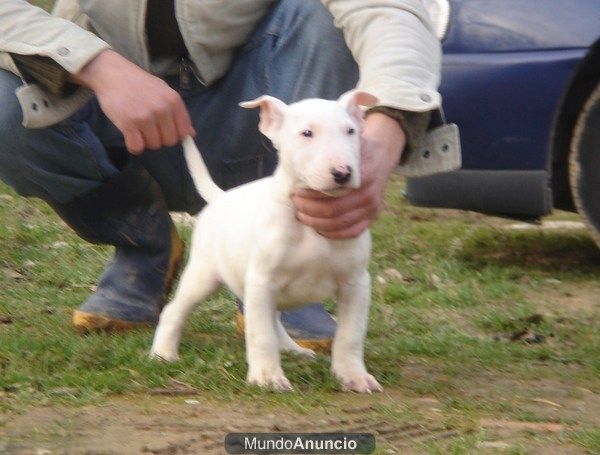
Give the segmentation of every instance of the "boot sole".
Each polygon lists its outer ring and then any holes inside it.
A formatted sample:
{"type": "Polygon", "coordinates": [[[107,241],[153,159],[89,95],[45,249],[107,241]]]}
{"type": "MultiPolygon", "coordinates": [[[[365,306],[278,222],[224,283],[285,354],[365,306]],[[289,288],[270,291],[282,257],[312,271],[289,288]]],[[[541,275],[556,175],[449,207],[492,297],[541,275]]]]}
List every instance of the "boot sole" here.
{"type": "Polygon", "coordinates": [[[88,313],[77,310],[74,310],[73,314],[72,323],[76,331],[80,334],[84,334],[103,331],[110,332],[122,332],[137,329],[152,328],[155,324],[144,322],[134,322],[112,318],[92,313],[88,313]]]}
{"type": "MultiPolygon", "coordinates": [[[[330,338],[314,339],[303,339],[293,338],[295,342],[299,345],[304,348],[310,349],[316,352],[327,354],[331,354],[332,341],[334,341],[330,338]]],[[[236,322],[237,332],[240,337],[244,337],[244,330],[245,324],[243,315],[240,311],[236,311],[236,322]]]]}
{"type": "MultiPolygon", "coordinates": [[[[137,329],[152,328],[156,324],[143,322],[133,322],[81,311],[79,310],[74,310],[72,319],[72,323],[78,334],[85,334],[93,332],[123,332],[137,329]]],[[[167,297],[181,270],[185,247],[175,227],[173,226],[170,233],[171,237],[172,251],[169,260],[168,270],[165,281],[165,289],[161,305],[161,310],[167,300],[167,297]]]]}

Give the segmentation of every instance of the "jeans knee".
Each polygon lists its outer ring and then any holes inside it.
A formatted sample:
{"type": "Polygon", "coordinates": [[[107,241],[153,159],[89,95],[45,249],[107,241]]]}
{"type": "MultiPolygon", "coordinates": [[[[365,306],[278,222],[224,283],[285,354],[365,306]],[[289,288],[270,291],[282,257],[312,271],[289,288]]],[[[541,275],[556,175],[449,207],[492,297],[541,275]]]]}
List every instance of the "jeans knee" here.
{"type": "Polygon", "coordinates": [[[0,69],[0,179],[12,187],[18,192],[22,194],[22,190],[24,178],[20,153],[24,142],[23,136],[25,128],[22,125],[22,111],[14,91],[21,85],[20,79],[11,73],[0,69]]]}
{"type": "Polygon", "coordinates": [[[323,47],[330,45],[338,45],[345,46],[341,30],[335,27],[333,17],[329,11],[320,0],[279,0],[276,7],[277,12],[286,16],[287,18],[285,26],[281,31],[290,30],[297,30],[301,33],[304,40],[309,43],[318,44],[323,47]]]}
{"type": "Polygon", "coordinates": [[[270,67],[266,72],[268,87],[274,94],[282,96],[283,101],[289,102],[308,97],[319,97],[333,99],[356,85],[359,73],[357,65],[344,39],[343,32],[334,25],[334,18],[327,8],[318,0],[279,0],[269,20],[267,32],[275,37],[274,54],[270,61],[270,67]]]}
{"type": "Polygon", "coordinates": [[[7,145],[15,141],[20,129],[22,129],[22,112],[21,107],[16,96],[15,91],[21,83],[20,79],[16,76],[3,70],[0,70],[0,106],[2,107],[0,110],[0,160],[1,158],[3,149],[7,148],[7,145]]]}
{"type": "Polygon", "coordinates": [[[10,73],[0,70],[0,145],[0,179],[10,186],[18,193],[24,196],[32,196],[64,202],[68,199],[81,194],[97,185],[103,176],[98,169],[98,159],[94,155],[92,149],[75,128],[76,124],[62,125],[58,124],[47,128],[27,128],[22,125],[22,109],[14,91],[21,85],[20,79],[10,73]]]}
{"type": "Polygon", "coordinates": [[[332,17],[327,9],[320,0],[278,0],[277,4],[275,8],[288,14],[292,14],[292,15],[302,19],[311,18],[317,18],[328,19],[332,17]]]}

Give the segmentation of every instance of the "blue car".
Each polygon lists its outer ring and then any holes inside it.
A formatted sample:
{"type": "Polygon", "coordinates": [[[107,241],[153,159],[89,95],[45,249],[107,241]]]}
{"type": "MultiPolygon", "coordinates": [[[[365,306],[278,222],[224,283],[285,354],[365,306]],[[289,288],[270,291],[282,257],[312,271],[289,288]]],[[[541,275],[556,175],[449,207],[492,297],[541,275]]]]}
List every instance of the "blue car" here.
{"type": "Polygon", "coordinates": [[[456,208],[522,219],[537,219],[551,212],[554,208],[580,212],[592,230],[595,240],[600,243],[600,0],[425,0],[436,19],[438,33],[443,41],[444,58],[441,91],[446,119],[460,127],[464,166],[458,171],[429,177],[408,179],[406,195],[410,202],[418,206],[456,208]]]}

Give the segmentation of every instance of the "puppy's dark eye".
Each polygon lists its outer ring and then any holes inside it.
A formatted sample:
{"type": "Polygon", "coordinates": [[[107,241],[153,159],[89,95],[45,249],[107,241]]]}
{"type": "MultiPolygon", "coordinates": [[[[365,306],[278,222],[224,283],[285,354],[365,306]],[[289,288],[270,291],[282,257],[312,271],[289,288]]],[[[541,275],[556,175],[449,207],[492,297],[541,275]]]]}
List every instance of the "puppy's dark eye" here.
{"type": "Polygon", "coordinates": [[[309,138],[313,137],[313,132],[310,130],[308,129],[301,132],[302,137],[303,136],[309,138]]]}
{"type": "Polygon", "coordinates": [[[355,134],[355,129],[351,127],[348,127],[347,132],[350,136],[351,135],[355,134]]]}

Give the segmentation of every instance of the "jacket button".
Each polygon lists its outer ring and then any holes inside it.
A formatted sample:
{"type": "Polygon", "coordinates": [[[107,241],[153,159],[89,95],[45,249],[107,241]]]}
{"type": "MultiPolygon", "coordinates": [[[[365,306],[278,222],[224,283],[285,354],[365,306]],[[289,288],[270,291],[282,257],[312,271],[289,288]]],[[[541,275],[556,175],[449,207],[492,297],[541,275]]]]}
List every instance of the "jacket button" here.
{"type": "Polygon", "coordinates": [[[424,102],[430,102],[432,99],[430,95],[426,93],[422,93],[420,96],[420,99],[424,102]]]}
{"type": "Polygon", "coordinates": [[[62,56],[66,56],[66,55],[70,54],[70,49],[69,49],[65,47],[62,47],[57,50],[58,55],[62,56]]]}

